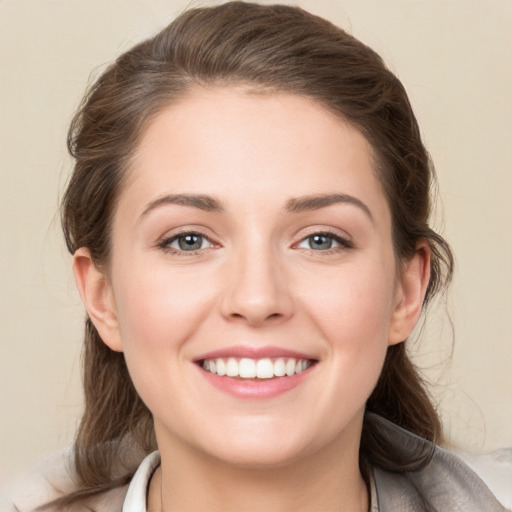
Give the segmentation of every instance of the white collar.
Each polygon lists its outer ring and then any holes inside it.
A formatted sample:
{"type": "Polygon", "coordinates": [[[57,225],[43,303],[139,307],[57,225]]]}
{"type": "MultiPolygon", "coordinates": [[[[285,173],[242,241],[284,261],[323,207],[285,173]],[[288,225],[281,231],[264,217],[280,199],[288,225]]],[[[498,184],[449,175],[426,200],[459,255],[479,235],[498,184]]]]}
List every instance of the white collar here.
{"type": "Polygon", "coordinates": [[[148,455],[141,463],[131,481],[126,495],[122,510],[122,512],[147,512],[147,493],[150,480],[154,472],[160,464],[160,453],[156,451],[148,455]]]}

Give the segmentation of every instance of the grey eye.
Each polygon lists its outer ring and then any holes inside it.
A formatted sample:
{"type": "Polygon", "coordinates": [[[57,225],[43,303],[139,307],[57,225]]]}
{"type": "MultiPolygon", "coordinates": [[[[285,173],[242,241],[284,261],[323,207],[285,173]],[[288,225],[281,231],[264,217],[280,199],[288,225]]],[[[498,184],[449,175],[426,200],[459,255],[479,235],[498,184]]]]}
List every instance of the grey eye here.
{"type": "Polygon", "coordinates": [[[199,234],[190,233],[188,234],[180,235],[175,238],[169,245],[170,247],[184,251],[194,251],[202,249],[208,244],[208,240],[203,236],[199,234]]]}
{"type": "Polygon", "coordinates": [[[334,242],[331,236],[324,235],[320,234],[316,234],[311,236],[307,238],[308,242],[309,248],[316,250],[324,250],[332,248],[334,242]]]}
{"type": "Polygon", "coordinates": [[[316,251],[323,251],[343,246],[344,244],[342,239],[330,234],[324,233],[317,233],[304,238],[298,245],[298,247],[316,251]]]}

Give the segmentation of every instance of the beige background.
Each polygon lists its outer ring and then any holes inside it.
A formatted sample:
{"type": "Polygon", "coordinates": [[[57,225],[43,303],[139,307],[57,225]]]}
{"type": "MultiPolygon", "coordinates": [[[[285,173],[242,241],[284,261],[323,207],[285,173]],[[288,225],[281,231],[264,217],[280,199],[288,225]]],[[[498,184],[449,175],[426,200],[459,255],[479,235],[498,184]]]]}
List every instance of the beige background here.
{"type": "MultiPolygon", "coordinates": [[[[340,24],[377,50],[405,83],[437,167],[443,202],[439,219],[444,218],[444,231],[457,254],[458,270],[448,302],[456,332],[451,361],[452,335],[443,307],[436,310],[420,342],[413,345],[419,365],[425,368],[440,406],[448,432],[455,443],[478,451],[512,444],[512,199],[512,126],[512,1],[470,0],[372,0],[304,0],[299,4],[340,24]]],[[[65,150],[66,127],[93,70],[93,76],[122,51],[163,26],[190,2],[175,0],[0,0],[0,337],[0,477],[15,471],[70,442],[81,409],[79,358],[83,314],[69,269],[70,261],[61,241],[57,216],[58,200],[71,166],[65,150]]]]}

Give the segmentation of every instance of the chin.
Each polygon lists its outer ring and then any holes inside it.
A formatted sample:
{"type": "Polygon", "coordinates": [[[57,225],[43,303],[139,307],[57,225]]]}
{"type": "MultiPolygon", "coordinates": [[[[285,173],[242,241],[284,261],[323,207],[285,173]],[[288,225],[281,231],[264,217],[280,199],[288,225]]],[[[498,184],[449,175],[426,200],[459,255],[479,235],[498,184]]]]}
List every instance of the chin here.
{"type": "Polygon", "coordinates": [[[257,421],[253,418],[251,422],[243,421],[228,428],[219,429],[217,433],[210,432],[207,442],[203,436],[201,443],[200,450],[217,460],[235,466],[250,469],[267,469],[283,467],[310,456],[332,442],[332,439],[319,429],[311,429],[312,425],[302,421],[300,427],[296,421],[283,421],[283,417],[276,421],[272,421],[268,418],[263,421],[257,421]]]}
{"type": "Polygon", "coordinates": [[[285,445],[277,440],[273,443],[248,443],[244,442],[240,443],[232,442],[229,445],[216,447],[215,453],[210,453],[214,458],[226,464],[241,468],[259,470],[278,468],[287,466],[307,455],[309,450],[303,446],[295,446],[288,444],[285,445]]]}

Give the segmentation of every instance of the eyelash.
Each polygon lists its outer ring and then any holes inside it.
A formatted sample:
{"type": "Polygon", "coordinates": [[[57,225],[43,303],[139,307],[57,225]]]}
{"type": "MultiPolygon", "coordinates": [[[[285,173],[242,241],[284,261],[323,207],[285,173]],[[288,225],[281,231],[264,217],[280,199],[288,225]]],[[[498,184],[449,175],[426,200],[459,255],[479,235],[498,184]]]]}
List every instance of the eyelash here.
{"type": "Polygon", "coordinates": [[[197,231],[182,231],[164,239],[158,243],[158,247],[166,253],[179,256],[183,256],[196,255],[200,253],[203,249],[199,249],[188,251],[184,250],[176,249],[169,245],[181,238],[188,236],[197,236],[213,245],[212,241],[209,237],[202,233],[197,231]]]}
{"type": "MultiPolygon", "coordinates": [[[[339,246],[322,250],[317,250],[310,248],[304,248],[313,253],[326,255],[340,252],[354,248],[354,244],[349,240],[333,232],[326,230],[328,231],[316,231],[304,237],[292,246],[297,247],[302,243],[316,236],[321,236],[332,239],[335,242],[339,244],[339,246]]],[[[213,245],[212,241],[209,237],[202,233],[197,231],[182,231],[164,239],[158,243],[158,247],[167,253],[179,256],[198,255],[204,248],[188,251],[174,248],[169,245],[183,237],[190,236],[196,236],[213,245]]]]}
{"type": "Polygon", "coordinates": [[[355,248],[353,242],[348,239],[343,237],[338,234],[328,230],[324,230],[322,231],[315,231],[302,238],[298,243],[294,244],[294,247],[316,236],[323,236],[331,239],[335,242],[339,244],[339,246],[326,249],[327,250],[317,250],[310,248],[305,249],[316,255],[328,255],[341,252],[355,248]]]}

